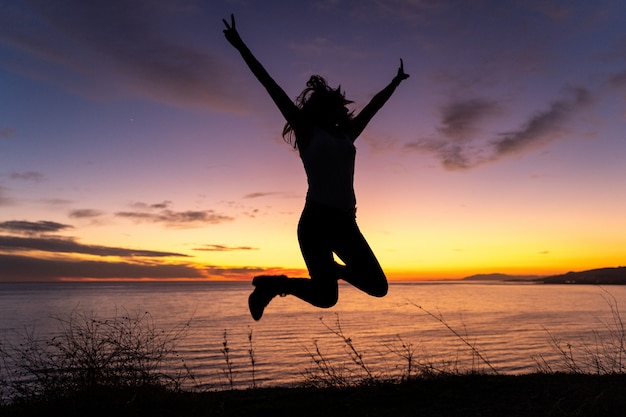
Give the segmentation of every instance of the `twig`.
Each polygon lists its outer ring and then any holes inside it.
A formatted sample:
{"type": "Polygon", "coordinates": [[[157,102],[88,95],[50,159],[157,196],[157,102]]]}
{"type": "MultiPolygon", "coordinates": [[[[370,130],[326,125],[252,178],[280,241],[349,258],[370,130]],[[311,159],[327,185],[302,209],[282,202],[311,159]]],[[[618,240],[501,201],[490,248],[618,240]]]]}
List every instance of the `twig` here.
{"type": "Polygon", "coordinates": [[[251,364],[252,386],[252,388],[256,388],[255,369],[256,360],[254,352],[253,344],[252,339],[253,341],[253,332],[251,328],[249,328],[248,337],[249,347],[248,352],[251,364]]]}
{"type": "Polygon", "coordinates": [[[460,340],[466,345],[470,348],[473,353],[477,357],[485,364],[489,367],[494,374],[499,374],[496,368],[481,354],[479,350],[462,335],[449,325],[440,315],[438,316],[431,312],[427,310],[421,306],[409,301],[409,303],[416,307],[443,325],[449,330],[460,340]]]}
{"type": "Polygon", "coordinates": [[[224,372],[229,382],[231,389],[235,388],[234,387],[233,364],[231,360],[229,355],[230,349],[228,345],[227,335],[227,331],[224,329],[223,338],[223,343],[222,341],[223,348],[219,351],[221,351],[225,361],[226,366],[226,370],[224,372]]]}
{"type": "Polygon", "coordinates": [[[363,356],[355,347],[353,343],[351,338],[347,337],[343,332],[340,322],[338,314],[336,314],[336,329],[332,328],[325,323],[321,317],[320,320],[325,327],[330,331],[337,336],[342,339],[345,344],[350,350],[350,356],[353,362],[365,372],[369,381],[374,379],[373,373],[364,361],[363,356]]]}

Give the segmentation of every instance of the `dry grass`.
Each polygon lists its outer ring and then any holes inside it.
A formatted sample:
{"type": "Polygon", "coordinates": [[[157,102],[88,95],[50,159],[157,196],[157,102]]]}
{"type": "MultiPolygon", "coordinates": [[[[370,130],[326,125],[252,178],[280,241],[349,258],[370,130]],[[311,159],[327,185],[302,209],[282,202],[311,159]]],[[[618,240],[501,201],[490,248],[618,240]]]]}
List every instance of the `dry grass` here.
{"type": "Polygon", "coordinates": [[[329,359],[316,339],[309,353],[312,367],[304,370],[302,385],[292,388],[258,388],[256,382],[256,357],[251,328],[248,334],[247,354],[253,379],[249,390],[236,390],[233,358],[227,331],[223,333],[222,352],[227,390],[212,392],[192,392],[181,387],[194,378],[175,348],[189,330],[189,322],[170,330],[158,329],[148,313],[133,315],[126,314],[107,319],[76,313],[58,320],[61,331],[51,338],[40,338],[32,332],[25,332],[21,343],[0,345],[0,384],[4,397],[0,399],[0,414],[8,417],[46,414],[81,415],[219,416],[260,415],[334,415],[511,416],[620,416],[626,403],[625,345],[626,333],[617,301],[606,291],[604,295],[612,317],[603,323],[592,339],[572,343],[550,338],[560,358],[552,363],[540,357],[537,373],[526,375],[500,375],[485,353],[463,333],[449,325],[442,316],[416,307],[448,329],[483,366],[482,371],[438,364],[417,356],[415,346],[403,339],[385,347],[400,359],[395,376],[374,371],[357,342],[345,333],[338,316],[332,326],[322,321],[325,327],[344,347],[347,360],[329,359]],[[180,364],[179,371],[166,372],[174,361],[180,364]]]}
{"type": "Polygon", "coordinates": [[[41,337],[32,330],[25,330],[19,342],[13,343],[5,341],[0,344],[0,386],[3,398],[40,399],[52,399],[79,392],[83,393],[105,389],[135,389],[145,387],[160,387],[173,391],[181,389],[183,383],[192,377],[183,359],[178,356],[176,346],[184,337],[189,327],[189,322],[170,330],[161,329],[156,326],[149,313],[125,314],[106,319],[83,313],[74,312],[67,317],[56,317],[60,329],[54,336],[41,337]],[[169,372],[172,363],[178,363],[177,371],[169,372]]]}

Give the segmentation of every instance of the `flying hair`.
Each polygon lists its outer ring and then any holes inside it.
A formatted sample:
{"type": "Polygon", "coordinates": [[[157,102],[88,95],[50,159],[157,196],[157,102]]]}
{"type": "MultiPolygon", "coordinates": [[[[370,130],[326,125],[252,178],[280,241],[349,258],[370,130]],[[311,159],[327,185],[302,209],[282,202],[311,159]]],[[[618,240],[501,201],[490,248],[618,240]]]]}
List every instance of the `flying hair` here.
{"type": "MultiPolygon", "coordinates": [[[[312,75],[306,84],[306,87],[295,100],[295,105],[302,110],[303,116],[313,122],[324,122],[325,111],[330,103],[341,101],[342,106],[353,102],[345,98],[345,93],[341,91],[341,85],[335,89],[330,87],[325,78],[319,75],[312,75]]],[[[298,145],[294,134],[293,127],[287,122],[284,127],[282,135],[285,141],[297,149],[298,145]]]]}

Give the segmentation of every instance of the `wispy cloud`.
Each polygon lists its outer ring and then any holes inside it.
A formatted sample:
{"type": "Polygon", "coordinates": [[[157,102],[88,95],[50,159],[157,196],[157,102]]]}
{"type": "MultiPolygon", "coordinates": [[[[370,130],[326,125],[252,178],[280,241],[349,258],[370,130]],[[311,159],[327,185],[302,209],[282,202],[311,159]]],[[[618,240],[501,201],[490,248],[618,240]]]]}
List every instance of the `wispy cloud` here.
{"type": "Polygon", "coordinates": [[[44,198],[39,201],[48,206],[56,208],[64,206],[67,206],[73,203],[73,201],[68,199],[56,198],[44,198]]]}
{"type": "Polygon", "coordinates": [[[453,170],[469,169],[485,163],[497,161],[509,156],[522,154],[544,146],[556,140],[562,139],[572,116],[593,101],[592,94],[587,89],[579,87],[570,90],[561,98],[550,103],[547,109],[534,113],[519,129],[499,134],[487,141],[476,133],[486,128],[485,123],[488,117],[500,114],[501,108],[496,102],[472,99],[450,103],[442,109],[441,125],[438,131],[439,135],[433,138],[422,139],[406,144],[407,149],[430,152],[436,155],[446,169],[453,170]]]}
{"type": "Polygon", "coordinates": [[[25,172],[13,172],[9,174],[9,178],[13,180],[21,180],[37,182],[42,181],[45,177],[42,173],[34,171],[27,171],[25,172]]]}
{"type": "Polygon", "coordinates": [[[88,218],[94,218],[99,217],[103,215],[103,212],[99,210],[93,209],[75,209],[77,210],[72,210],[69,214],[70,219],[71,218],[79,219],[88,218]]]}
{"type": "Polygon", "coordinates": [[[195,248],[192,250],[201,251],[211,251],[220,252],[239,251],[243,251],[258,250],[258,248],[247,246],[230,246],[218,244],[208,244],[195,248]]]}
{"type": "Polygon", "coordinates": [[[591,95],[589,91],[583,88],[578,88],[573,91],[572,97],[561,99],[553,102],[547,110],[538,113],[531,117],[521,129],[513,132],[502,134],[500,138],[494,141],[493,144],[495,151],[494,159],[498,159],[504,155],[520,153],[539,145],[543,145],[555,139],[560,138],[565,123],[575,112],[591,102],[591,95]]]}
{"type": "Polygon", "coordinates": [[[279,192],[255,192],[253,193],[249,193],[242,198],[247,199],[261,198],[264,197],[273,196],[283,194],[279,192]]]}
{"type": "Polygon", "coordinates": [[[226,88],[233,83],[226,82],[231,76],[222,59],[208,49],[185,26],[178,25],[182,21],[191,28],[208,12],[201,2],[187,1],[184,6],[177,2],[146,2],[142,0],[85,1],[59,0],[53,3],[39,0],[25,0],[3,8],[0,17],[0,42],[19,54],[11,62],[10,70],[65,86],[77,93],[105,97],[112,92],[119,95],[130,93],[181,106],[197,106],[225,110],[239,107],[226,88]]]}
{"type": "Polygon", "coordinates": [[[158,213],[144,212],[118,212],[114,214],[119,217],[130,219],[136,222],[141,222],[162,223],[170,227],[193,227],[206,224],[217,224],[234,220],[234,218],[230,216],[219,214],[212,210],[190,211],[185,211],[177,212],[170,210],[162,210],[158,213]]]}
{"type": "Polygon", "coordinates": [[[36,234],[55,233],[73,228],[73,226],[50,221],[40,221],[36,222],[26,221],[6,221],[0,223],[0,230],[12,233],[30,235],[36,234]]]}
{"type": "Polygon", "coordinates": [[[264,268],[247,266],[237,268],[233,268],[217,266],[208,266],[204,268],[204,272],[208,275],[215,278],[230,279],[249,279],[251,276],[263,274],[267,271],[264,268]]]}
{"type": "Polygon", "coordinates": [[[172,204],[170,200],[159,203],[151,204],[139,202],[132,205],[133,211],[121,211],[114,214],[118,217],[129,219],[135,222],[141,223],[145,222],[152,223],[162,223],[169,227],[180,228],[186,228],[197,227],[209,224],[218,224],[233,221],[234,217],[227,215],[218,213],[212,209],[204,210],[197,210],[175,211],[169,208],[172,204]]]}

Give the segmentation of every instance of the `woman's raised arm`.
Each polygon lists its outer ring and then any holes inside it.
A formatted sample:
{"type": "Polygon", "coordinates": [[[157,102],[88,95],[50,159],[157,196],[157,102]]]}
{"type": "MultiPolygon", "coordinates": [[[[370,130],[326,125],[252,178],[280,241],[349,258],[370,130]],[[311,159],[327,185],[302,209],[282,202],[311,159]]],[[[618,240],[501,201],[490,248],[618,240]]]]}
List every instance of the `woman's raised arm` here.
{"type": "Polygon", "coordinates": [[[398,69],[397,74],[390,83],[385,88],[375,95],[367,105],[353,119],[350,126],[350,135],[354,141],[362,132],[373,117],[383,106],[391,96],[400,82],[408,78],[410,76],[404,72],[403,61],[404,60],[400,59],[400,66],[398,69]]]}
{"type": "Polygon", "coordinates": [[[226,27],[224,34],[227,40],[238,50],[251,71],[259,81],[263,85],[278,108],[288,123],[292,126],[299,126],[299,110],[289,97],[284,91],[273,79],[244,43],[236,29],[234,15],[231,14],[231,21],[230,25],[224,18],[223,21],[226,27]]]}

